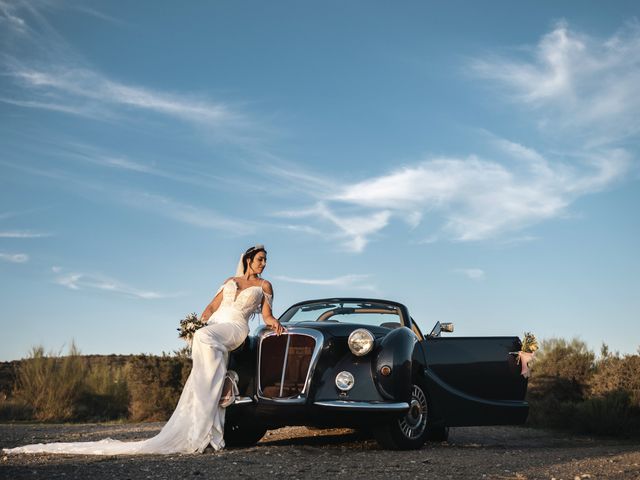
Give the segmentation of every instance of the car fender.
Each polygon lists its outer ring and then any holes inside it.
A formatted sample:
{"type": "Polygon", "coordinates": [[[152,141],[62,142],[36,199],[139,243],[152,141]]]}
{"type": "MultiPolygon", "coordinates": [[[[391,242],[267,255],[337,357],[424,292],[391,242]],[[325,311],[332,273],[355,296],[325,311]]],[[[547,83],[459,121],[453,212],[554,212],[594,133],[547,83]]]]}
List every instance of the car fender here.
{"type": "Polygon", "coordinates": [[[373,374],[381,394],[388,399],[398,401],[408,401],[411,395],[412,375],[412,361],[417,344],[416,335],[407,327],[401,327],[393,330],[383,338],[377,350],[373,364],[374,370],[373,374]],[[381,373],[381,369],[386,366],[391,368],[391,374],[386,376],[381,373]]]}

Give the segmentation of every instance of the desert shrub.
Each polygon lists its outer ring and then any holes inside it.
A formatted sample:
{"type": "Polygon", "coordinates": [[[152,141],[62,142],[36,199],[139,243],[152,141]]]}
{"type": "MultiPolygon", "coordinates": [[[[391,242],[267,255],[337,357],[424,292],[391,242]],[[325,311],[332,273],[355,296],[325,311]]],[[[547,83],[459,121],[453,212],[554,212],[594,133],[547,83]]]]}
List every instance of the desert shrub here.
{"type": "Polygon", "coordinates": [[[162,357],[145,355],[139,355],[130,362],[128,382],[130,395],[130,419],[134,421],[153,421],[166,420],[175,408],[190,368],[190,359],[163,355],[162,357]]]}
{"type": "Polygon", "coordinates": [[[589,387],[591,395],[596,396],[601,396],[606,395],[612,392],[623,391],[628,393],[630,405],[640,407],[640,355],[628,355],[621,357],[617,355],[606,354],[596,365],[596,370],[589,382],[589,387]]]}
{"type": "Polygon", "coordinates": [[[33,410],[33,415],[35,419],[43,421],[62,420],[69,420],[74,417],[76,404],[83,391],[83,386],[88,366],[73,342],[66,357],[51,353],[46,356],[43,347],[34,347],[31,351],[29,357],[23,361],[17,373],[16,386],[16,400],[30,406],[33,410]]]}
{"type": "Polygon", "coordinates": [[[75,416],[75,420],[106,420],[124,418],[128,417],[129,409],[129,394],[127,378],[127,367],[111,364],[107,362],[92,362],[85,380],[82,391],[77,401],[75,416]]]}
{"type": "Polygon", "coordinates": [[[628,437],[640,435],[640,409],[633,404],[630,392],[623,390],[611,390],[604,394],[587,399],[576,406],[575,416],[576,420],[572,429],[579,432],[615,436],[623,436],[628,437]]]}
{"type": "Polygon", "coordinates": [[[530,408],[528,425],[567,429],[578,432],[606,435],[627,436],[640,436],[640,355],[619,356],[610,354],[604,345],[599,360],[580,340],[551,339],[543,342],[540,353],[533,367],[533,375],[529,382],[528,397],[530,408]]]}
{"type": "Polygon", "coordinates": [[[573,396],[572,400],[577,400],[584,396],[590,379],[594,372],[594,365],[595,355],[584,342],[574,338],[570,342],[563,339],[552,338],[547,340],[543,340],[535,362],[535,370],[536,374],[531,383],[534,389],[544,387],[544,385],[535,385],[538,378],[550,388],[552,383],[550,379],[560,379],[563,384],[563,394],[567,396],[573,396]]]}
{"type": "Polygon", "coordinates": [[[10,398],[3,394],[0,398],[0,421],[27,420],[31,420],[33,417],[33,410],[30,405],[21,400],[14,398],[10,398]]]}

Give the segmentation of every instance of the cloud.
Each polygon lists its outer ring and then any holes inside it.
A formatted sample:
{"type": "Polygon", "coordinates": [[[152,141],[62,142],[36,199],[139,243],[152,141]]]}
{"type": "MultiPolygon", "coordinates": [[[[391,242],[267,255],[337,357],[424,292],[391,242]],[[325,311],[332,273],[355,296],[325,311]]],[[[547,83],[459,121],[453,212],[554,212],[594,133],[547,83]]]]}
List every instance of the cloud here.
{"type": "Polygon", "coordinates": [[[77,143],[71,143],[57,153],[50,148],[48,154],[54,153],[66,160],[70,159],[83,162],[105,168],[152,176],[186,184],[195,185],[217,191],[223,188],[236,189],[240,186],[247,187],[248,181],[210,174],[206,172],[190,169],[188,163],[181,159],[178,167],[170,168],[159,168],[154,161],[150,163],[131,159],[128,155],[110,153],[89,145],[77,143]]]}
{"type": "Polygon", "coordinates": [[[31,100],[9,99],[5,101],[26,107],[54,109],[87,116],[94,116],[107,114],[112,115],[117,112],[113,108],[137,110],[154,113],[213,128],[227,128],[233,126],[242,126],[248,123],[244,117],[223,103],[155,90],[139,86],[125,84],[111,79],[87,68],[61,65],[45,70],[23,66],[17,63],[9,64],[8,73],[21,86],[43,99],[58,99],[56,103],[31,100]]]}
{"type": "Polygon", "coordinates": [[[75,194],[90,195],[91,200],[103,200],[170,219],[180,223],[207,229],[224,231],[236,235],[246,235],[254,232],[258,226],[254,222],[222,214],[212,209],[204,208],[174,199],[165,195],[160,195],[140,190],[124,190],[110,184],[100,184],[81,176],[62,171],[58,171],[8,163],[0,160],[0,165],[4,165],[29,174],[57,180],[72,185],[71,191],[75,194]]]}
{"type": "Polygon", "coordinates": [[[490,55],[471,61],[469,70],[474,77],[486,80],[496,94],[491,100],[506,101],[524,113],[532,126],[540,130],[546,151],[515,141],[488,134],[489,154],[460,156],[431,156],[378,175],[366,177],[350,184],[337,181],[323,193],[315,194],[316,207],[299,211],[299,218],[313,219],[315,230],[320,220],[333,224],[356,252],[363,251],[372,233],[378,234],[395,218],[402,220],[428,243],[438,240],[469,241],[495,240],[502,243],[507,238],[532,238],[532,235],[513,235],[521,231],[546,221],[570,216],[570,208],[580,197],[604,191],[624,180],[637,162],[627,150],[624,142],[635,141],[640,130],[640,96],[636,94],[640,79],[640,24],[631,23],[608,39],[600,39],[571,30],[565,23],[559,23],[534,46],[518,50],[520,56],[490,55]],[[424,233],[426,220],[431,231],[424,233]],[[334,212],[350,212],[339,216],[334,212]]]}
{"type": "Polygon", "coordinates": [[[26,29],[26,24],[24,20],[16,14],[14,6],[11,2],[0,1],[0,25],[4,25],[6,28],[12,29],[19,32],[24,32],[26,29]]]}
{"type": "MultiPolygon", "coordinates": [[[[124,295],[130,297],[148,300],[176,297],[181,294],[166,294],[153,291],[143,290],[135,288],[121,282],[103,276],[83,273],[73,272],[59,275],[54,279],[54,283],[65,287],[72,290],[84,290],[88,289],[115,293],[124,295]]],[[[61,273],[61,267],[52,267],[53,273],[61,273]]]]}
{"type": "Polygon", "coordinates": [[[474,60],[471,64],[471,71],[479,77],[490,80],[509,95],[518,106],[534,112],[538,117],[538,125],[547,133],[556,134],[560,129],[563,135],[570,134],[592,146],[603,145],[637,135],[640,131],[640,99],[637,93],[637,86],[640,82],[640,25],[636,22],[629,23],[610,38],[602,39],[574,31],[564,22],[559,22],[552,31],[542,37],[536,46],[527,50],[530,56],[526,60],[496,56],[474,60]]]}
{"type": "Polygon", "coordinates": [[[358,253],[363,251],[370,239],[369,237],[381,230],[388,224],[392,212],[386,210],[363,214],[337,213],[329,208],[324,202],[319,202],[310,208],[277,212],[277,216],[292,218],[312,218],[316,221],[321,220],[329,223],[333,228],[299,228],[299,230],[319,234],[332,239],[338,239],[346,250],[358,253]]]}
{"type": "Polygon", "coordinates": [[[145,192],[136,192],[130,191],[121,193],[116,200],[134,208],[150,212],[157,215],[166,217],[178,222],[206,229],[219,230],[239,235],[246,235],[254,232],[256,228],[252,222],[223,215],[213,210],[196,206],[175,200],[171,197],[145,192]]]}
{"type": "Polygon", "coordinates": [[[474,268],[462,268],[458,269],[454,269],[453,272],[456,273],[461,274],[465,276],[469,279],[478,281],[479,280],[483,280],[485,277],[485,273],[482,269],[474,268]]]}
{"type": "Polygon", "coordinates": [[[26,108],[43,109],[103,121],[121,121],[130,119],[139,125],[146,115],[189,123],[204,131],[208,138],[243,146],[251,145],[269,128],[256,122],[238,106],[203,94],[178,92],[121,81],[92,68],[64,38],[48,20],[50,11],[61,9],[68,13],[79,12],[114,23],[120,21],[91,8],[50,2],[2,2],[0,4],[0,28],[0,43],[3,47],[0,53],[0,74],[13,81],[13,89],[7,88],[0,98],[0,102],[26,108]]]}
{"type": "Polygon", "coordinates": [[[5,253],[0,253],[0,260],[12,263],[24,263],[28,262],[29,258],[29,255],[22,253],[13,254],[5,253]]]}
{"type": "Polygon", "coordinates": [[[441,231],[450,239],[461,241],[483,240],[496,237],[506,232],[513,232],[542,221],[562,216],[573,201],[582,195],[600,191],[623,177],[630,167],[630,158],[622,149],[587,156],[580,165],[548,162],[541,154],[515,143],[502,140],[501,144],[509,155],[518,159],[520,168],[511,168],[495,160],[486,160],[473,156],[465,159],[453,158],[437,158],[428,160],[344,187],[343,191],[331,200],[374,209],[384,209],[404,218],[411,224],[416,211],[433,216],[438,215],[442,221],[441,231]]]}
{"type": "Polygon", "coordinates": [[[23,231],[0,231],[0,238],[38,238],[49,237],[53,235],[49,233],[43,233],[23,231]]]}
{"type": "Polygon", "coordinates": [[[365,290],[375,290],[375,286],[365,283],[370,277],[370,275],[362,274],[350,274],[342,276],[326,279],[317,279],[301,278],[285,276],[274,276],[275,279],[286,282],[308,285],[317,286],[348,287],[365,290]]]}

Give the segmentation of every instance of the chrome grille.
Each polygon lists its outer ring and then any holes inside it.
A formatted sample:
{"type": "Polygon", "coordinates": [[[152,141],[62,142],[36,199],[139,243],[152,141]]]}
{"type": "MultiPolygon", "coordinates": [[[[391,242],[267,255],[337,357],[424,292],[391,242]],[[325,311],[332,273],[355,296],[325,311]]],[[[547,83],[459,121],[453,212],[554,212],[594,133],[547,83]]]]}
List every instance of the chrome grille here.
{"type": "Polygon", "coordinates": [[[322,343],[322,334],[314,330],[308,329],[298,329],[279,336],[271,332],[261,338],[259,353],[258,378],[259,394],[262,398],[277,399],[303,399],[308,390],[310,380],[322,343]]]}

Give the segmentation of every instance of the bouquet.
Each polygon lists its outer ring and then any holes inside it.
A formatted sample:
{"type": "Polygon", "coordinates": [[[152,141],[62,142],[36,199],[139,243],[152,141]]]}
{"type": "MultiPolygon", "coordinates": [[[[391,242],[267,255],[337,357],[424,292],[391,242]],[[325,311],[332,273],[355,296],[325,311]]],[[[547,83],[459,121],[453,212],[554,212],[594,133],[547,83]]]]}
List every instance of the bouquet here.
{"type": "Polygon", "coordinates": [[[530,332],[525,332],[522,342],[521,350],[518,353],[517,363],[521,365],[521,374],[527,379],[530,375],[530,363],[533,361],[535,353],[539,347],[538,342],[534,334],[530,332]]]}
{"type": "Polygon", "coordinates": [[[538,342],[534,334],[530,332],[525,332],[524,337],[522,343],[521,351],[527,353],[533,353],[537,351],[539,347],[538,342]]]}
{"type": "Polygon", "coordinates": [[[195,313],[189,313],[184,319],[180,320],[179,324],[179,328],[176,329],[179,331],[179,338],[184,339],[190,346],[192,343],[193,337],[196,331],[206,325],[206,322],[202,322],[195,313]]]}

